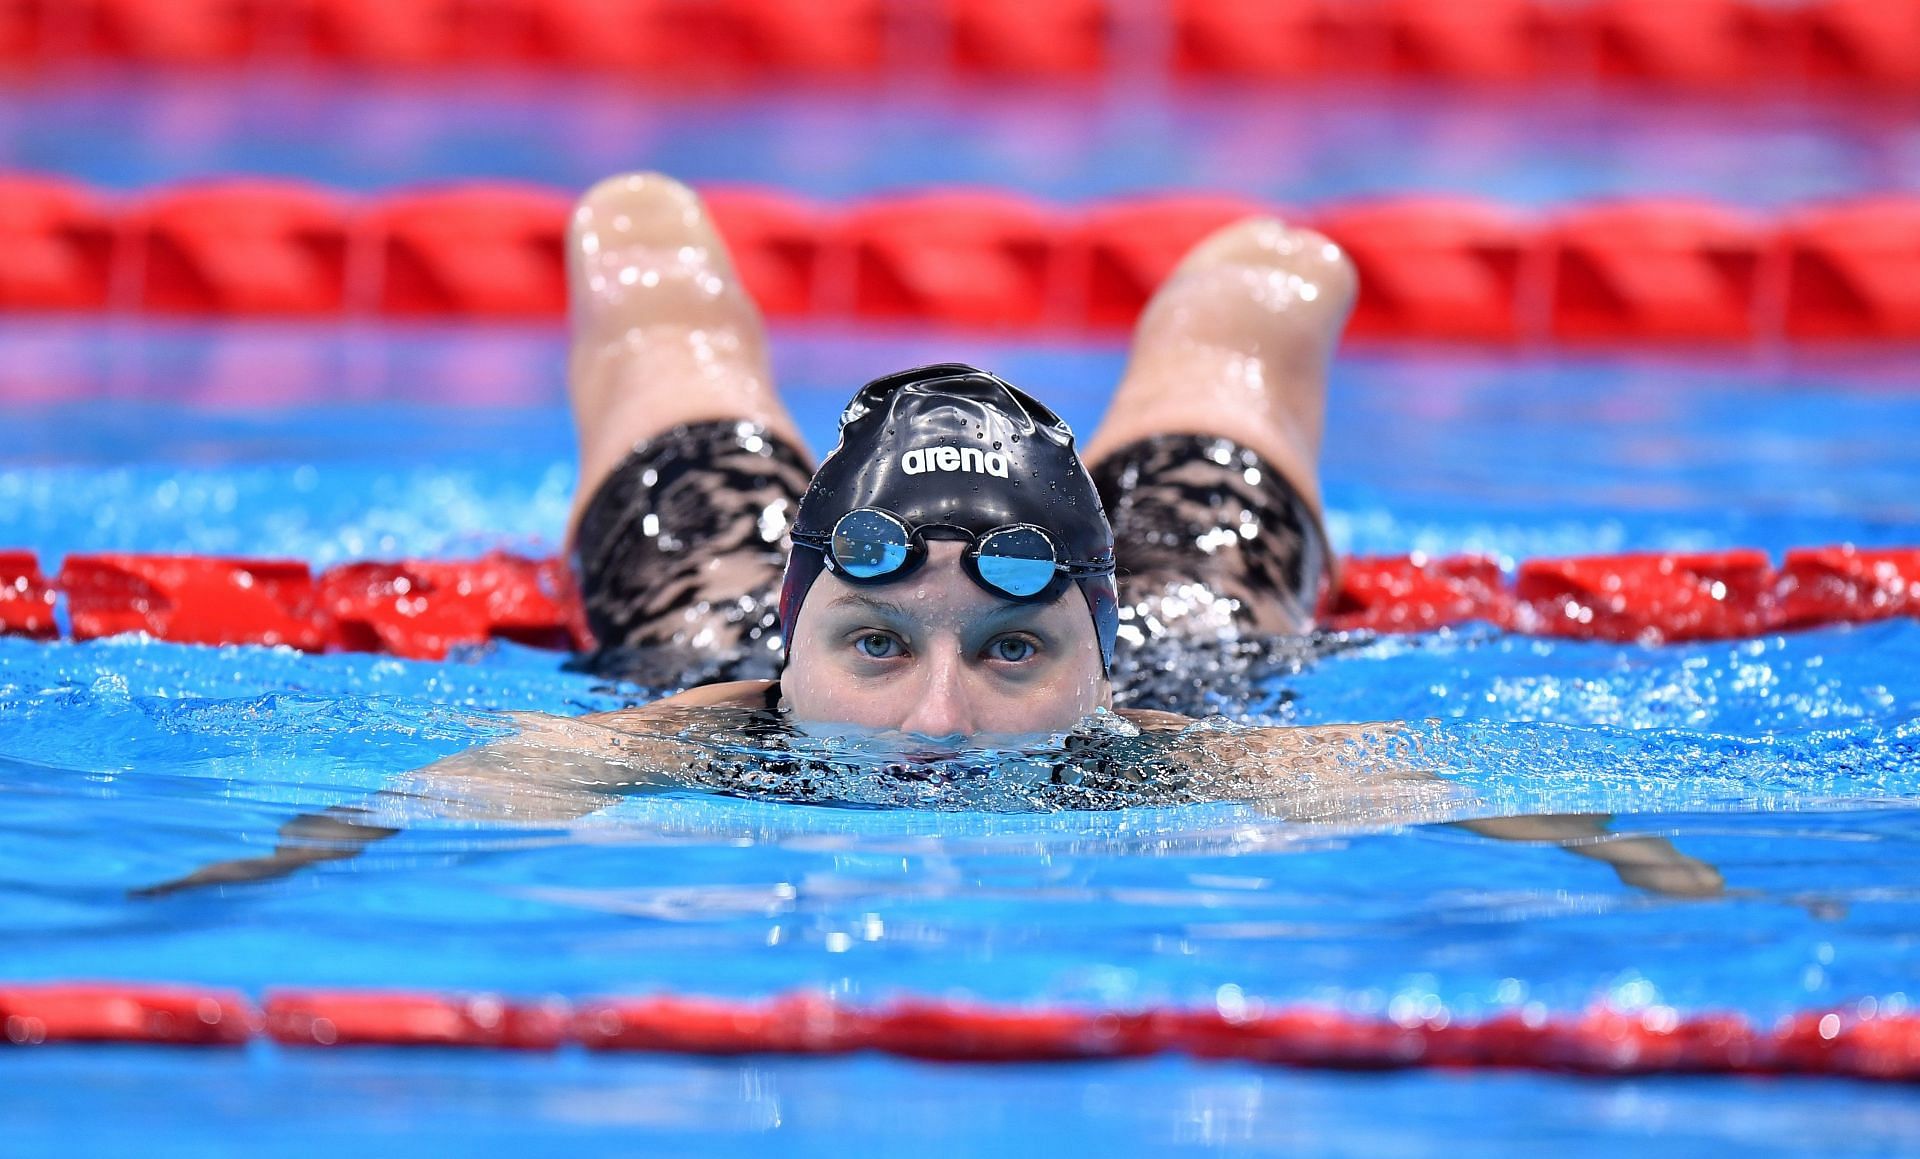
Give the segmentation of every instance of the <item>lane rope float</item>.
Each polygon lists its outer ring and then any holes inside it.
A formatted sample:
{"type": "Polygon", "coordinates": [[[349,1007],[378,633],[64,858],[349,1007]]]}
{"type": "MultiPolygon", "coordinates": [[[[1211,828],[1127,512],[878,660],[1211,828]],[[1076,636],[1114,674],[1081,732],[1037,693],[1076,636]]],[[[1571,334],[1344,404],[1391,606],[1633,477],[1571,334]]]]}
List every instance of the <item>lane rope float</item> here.
{"type": "MultiPolygon", "coordinates": [[[[136,631],[179,644],[287,646],[314,652],[359,651],[432,661],[497,639],[561,650],[585,650],[593,644],[572,576],[564,562],[496,552],[477,559],[349,563],[314,573],[305,562],[182,555],[117,553],[69,555],[56,575],[46,576],[32,551],[0,551],[0,634],[52,640],[62,636],[59,602],[64,599],[68,639],[87,640],[136,631]]],[[[1840,546],[1792,549],[1777,568],[1763,552],[1639,553],[1525,560],[1509,574],[1489,557],[1402,557],[1349,558],[1319,611],[1318,624],[1335,631],[1418,632],[1478,622],[1523,635],[1647,644],[1749,638],[1770,633],[1920,615],[1920,549],[1840,546]]]]}
{"type": "Polygon", "coordinates": [[[878,1007],[855,1007],[812,992],[745,1000],[666,995],[627,998],[515,1000],[497,995],[321,989],[271,989],[258,1004],[234,991],[184,985],[52,982],[0,985],[0,1028],[14,1045],[114,1043],[230,1048],[265,1040],[287,1048],[373,1046],[552,1051],[571,1044],[592,1052],[646,1051],[693,1055],[831,1055],[873,1050],[904,1058],[976,1063],[1089,1061],[1166,1054],[1297,1067],[1372,1070],[1423,1068],[1543,1070],[1587,1075],[1678,1074],[1836,1076],[1899,1082],[1920,1081],[1920,1017],[1867,999],[1844,1008],[1799,1012],[1763,1026],[1732,1012],[1681,1015],[1667,1006],[1554,1015],[1532,1007],[1477,1019],[1456,1019],[1441,1011],[1398,1020],[1308,1007],[1112,1011],[976,1004],[908,997],[878,1007]]]}
{"type": "MultiPolygon", "coordinates": [[[[1775,217],[1699,200],[1641,199],[1568,206],[1548,213],[1463,198],[1408,196],[1298,211],[1233,197],[1168,193],[1066,208],[1003,190],[951,187],[830,207],[767,188],[713,187],[702,192],[746,287],[770,317],[966,328],[1012,333],[1110,335],[1125,330],[1183,254],[1208,233],[1247,214],[1270,213],[1325,231],[1357,264],[1362,289],[1347,334],[1354,341],[1417,340],[1513,347],[1711,346],[1725,348],[1916,341],[1920,328],[1920,196],[1897,194],[1801,208],[1775,217]]],[[[237,176],[121,197],[51,176],[0,175],[0,312],[103,312],[154,317],[557,321],[565,315],[565,230],[573,195],[564,189],[505,183],[471,183],[359,196],[298,182],[237,176]]]]}

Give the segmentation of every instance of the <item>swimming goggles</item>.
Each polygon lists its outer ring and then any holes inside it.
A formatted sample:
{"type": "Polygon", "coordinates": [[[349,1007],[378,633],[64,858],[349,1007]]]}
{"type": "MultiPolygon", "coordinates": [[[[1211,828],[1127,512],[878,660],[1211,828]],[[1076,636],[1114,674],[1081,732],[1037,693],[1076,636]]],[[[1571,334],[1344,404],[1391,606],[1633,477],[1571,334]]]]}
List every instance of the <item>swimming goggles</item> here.
{"type": "Polygon", "coordinates": [[[854,585],[890,583],[911,573],[925,561],[927,532],[935,532],[932,538],[965,540],[969,544],[962,556],[962,569],[974,582],[992,594],[1018,602],[1047,602],[1057,597],[1069,580],[1114,574],[1114,563],[1073,563],[1061,561],[1055,541],[1044,529],[1032,524],[1008,524],[977,534],[950,524],[929,524],[913,527],[891,512],[871,507],[852,510],[839,518],[829,533],[793,533],[793,542],[823,551],[829,572],[854,585]]]}

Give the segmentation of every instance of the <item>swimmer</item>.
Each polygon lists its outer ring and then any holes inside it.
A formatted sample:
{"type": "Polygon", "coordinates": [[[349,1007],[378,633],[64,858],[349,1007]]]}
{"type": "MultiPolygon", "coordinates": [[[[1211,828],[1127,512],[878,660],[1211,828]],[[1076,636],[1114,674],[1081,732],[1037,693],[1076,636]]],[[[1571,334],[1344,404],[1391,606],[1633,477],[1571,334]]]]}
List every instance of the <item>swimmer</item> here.
{"type": "MultiPolygon", "coordinates": [[[[628,791],[717,782],[715,749],[702,735],[731,727],[766,749],[802,754],[817,737],[859,737],[890,753],[896,767],[925,766],[964,750],[1055,740],[1049,781],[1142,779],[1187,765],[1232,775],[1267,810],[1292,819],[1410,823],[1433,819],[1448,788],[1427,775],[1351,768],[1353,753],[1388,749],[1393,725],[1213,731],[1131,696],[1129,663],[1154,646],[1305,634],[1333,566],[1321,514],[1318,469],[1328,365],[1357,288],[1352,264],[1325,236],[1259,217],[1224,228],[1192,249],[1145,309],[1109,412],[1081,452],[1066,425],[1033,395],[991,373],[959,363],[908,369],[861,386],[841,416],[838,444],[816,468],[774,387],[762,321],[698,197],[662,175],[624,175],[596,185],[575,208],[569,246],[572,337],[568,371],[582,472],[567,535],[598,652],[587,660],[597,672],[684,691],[645,706],[569,719],[518,713],[519,735],[437,761],[382,797],[422,803],[433,815],[529,822],[577,819],[628,791]],[[1157,748],[1148,774],[1129,764],[1144,742],[1157,748]]],[[[1626,883],[1668,895],[1714,895],[1721,876],[1659,838],[1611,836],[1602,817],[1500,817],[1463,823],[1488,837],[1553,843],[1609,864],[1626,883]]],[[[393,832],[391,812],[338,808],[289,822],[273,855],[217,864],[142,893],[266,878],[346,856],[393,832]]]]}

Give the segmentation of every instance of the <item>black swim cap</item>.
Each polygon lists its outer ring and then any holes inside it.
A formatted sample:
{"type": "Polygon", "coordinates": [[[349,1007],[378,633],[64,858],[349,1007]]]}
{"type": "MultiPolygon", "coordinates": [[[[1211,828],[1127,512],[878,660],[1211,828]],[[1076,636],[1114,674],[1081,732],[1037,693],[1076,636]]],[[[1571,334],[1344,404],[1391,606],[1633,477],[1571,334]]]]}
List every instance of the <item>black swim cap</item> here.
{"type": "MultiPolygon", "coordinates": [[[[796,536],[828,535],[842,515],[865,506],[887,510],[913,526],[948,525],[976,535],[1010,524],[1031,524],[1047,531],[1067,564],[1112,567],[1114,537],[1091,478],[1075,449],[1072,431],[1050,409],[999,377],[964,364],[939,364],[900,372],[872,381],[858,391],[840,416],[840,441],[819,468],[799,506],[792,529],[796,536]]],[[[825,565],[822,551],[797,546],[790,553],[780,604],[780,620],[790,646],[802,602],[825,565]]],[[[1077,578],[1095,622],[1104,668],[1110,670],[1118,620],[1116,588],[1111,573],[1077,578]]]]}

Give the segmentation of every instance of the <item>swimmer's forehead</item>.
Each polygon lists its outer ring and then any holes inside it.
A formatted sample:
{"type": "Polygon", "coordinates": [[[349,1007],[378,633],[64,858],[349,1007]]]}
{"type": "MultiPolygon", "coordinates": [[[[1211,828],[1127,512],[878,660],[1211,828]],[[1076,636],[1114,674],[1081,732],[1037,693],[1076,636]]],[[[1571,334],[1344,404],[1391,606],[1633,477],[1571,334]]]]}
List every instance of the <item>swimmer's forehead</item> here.
{"type": "Polygon", "coordinates": [[[1057,602],[1043,605],[994,600],[989,603],[970,600],[963,603],[938,597],[893,599],[863,591],[851,591],[839,595],[825,604],[825,610],[875,614],[900,621],[939,621],[958,620],[973,624],[1029,621],[1042,618],[1057,602]]]}

